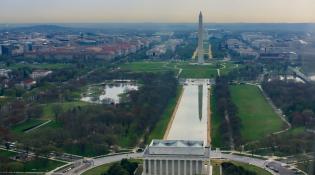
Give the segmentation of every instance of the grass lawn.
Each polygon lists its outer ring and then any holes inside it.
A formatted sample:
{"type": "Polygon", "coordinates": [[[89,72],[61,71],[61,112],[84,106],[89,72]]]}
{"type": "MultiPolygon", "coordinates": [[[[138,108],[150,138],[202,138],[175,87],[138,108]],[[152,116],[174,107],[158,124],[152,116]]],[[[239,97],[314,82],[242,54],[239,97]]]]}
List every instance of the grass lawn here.
{"type": "MultiPolygon", "coordinates": [[[[15,171],[28,172],[45,172],[50,171],[60,166],[64,165],[64,163],[63,162],[55,161],[47,159],[41,158],[36,158],[33,160],[25,162],[21,162],[9,159],[7,160],[10,161],[5,163],[15,163],[20,165],[20,169],[19,169],[15,171]]],[[[0,157],[9,158],[16,155],[17,153],[9,151],[4,150],[0,150],[0,157]]]]}
{"type": "Polygon", "coordinates": [[[64,165],[64,163],[57,161],[50,160],[41,158],[40,158],[27,162],[24,163],[24,171],[28,172],[37,172],[35,171],[41,172],[45,172],[50,171],[60,166],[64,165]]]}
{"type": "Polygon", "coordinates": [[[12,131],[16,133],[22,133],[39,125],[45,122],[45,120],[31,119],[28,120],[20,124],[18,124],[12,127],[12,131]]]}
{"type": "Polygon", "coordinates": [[[168,66],[168,62],[164,62],[146,61],[141,61],[137,62],[134,62],[128,63],[121,65],[121,69],[125,70],[129,70],[135,72],[160,72],[172,70],[175,70],[175,68],[171,66],[171,67],[168,66]]]}
{"type": "Polygon", "coordinates": [[[131,148],[135,145],[136,145],[138,140],[140,136],[136,134],[136,127],[133,123],[133,125],[131,125],[129,132],[125,134],[123,134],[119,136],[118,145],[123,148],[127,148],[125,149],[131,148]]]}
{"type": "Polygon", "coordinates": [[[284,127],[284,123],[282,121],[273,110],[264,97],[258,87],[251,85],[231,85],[230,89],[232,100],[236,105],[238,109],[242,125],[241,128],[241,134],[243,141],[251,141],[258,140],[262,137],[272,133],[280,130],[284,127]]]}
{"type": "Polygon", "coordinates": [[[179,88],[178,86],[177,94],[175,98],[172,98],[163,113],[163,114],[161,118],[156,125],[152,131],[149,136],[148,142],[151,142],[152,139],[163,139],[163,137],[167,128],[168,124],[169,123],[174,110],[178,100],[179,100],[180,94],[181,96],[183,89],[181,85],[179,88]]]}
{"type": "Polygon", "coordinates": [[[229,162],[237,166],[240,166],[249,171],[256,173],[258,175],[270,175],[272,174],[267,171],[259,167],[252,165],[244,163],[233,161],[224,161],[216,160],[212,160],[211,163],[213,166],[213,175],[220,175],[220,165],[225,162],[229,162]]]}
{"type": "Polygon", "coordinates": [[[109,153],[107,149],[104,147],[105,148],[101,151],[99,151],[99,152],[94,149],[93,144],[92,146],[91,144],[86,146],[84,151],[84,153],[81,149],[79,145],[75,145],[67,146],[62,147],[62,150],[67,153],[71,154],[78,155],[86,157],[92,157],[97,156],[104,155],[109,153]]]}
{"type": "Polygon", "coordinates": [[[211,64],[210,66],[206,65],[205,66],[201,65],[187,65],[189,66],[185,66],[181,67],[183,70],[180,76],[182,78],[215,78],[217,76],[217,72],[216,68],[214,68],[211,64]]]}
{"type": "MultiPolygon", "coordinates": [[[[121,65],[121,69],[123,70],[127,70],[135,72],[157,72],[170,71],[174,71],[179,72],[177,71],[181,68],[182,69],[181,78],[213,78],[217,76],[217,65],[216,67],[217,62],[214,61],[213,64],[209,65],[194,65],[189,63],[191,62],[172,62],[162,61],[158,62],[154,61],[141,61],[139,62],[134,62],[128,63],[121,65]]],[[[231,66],[226,66],[226,67],[222,69],[230,69],[231,66]]]]}
{"type": "Polygon", "coordinates": [[[256,166],[243,163],[232,161],[230,162],[233,163],[235,165],[240,166],[249,171],[255,172],[258,175],[270,175],[272,174],[267,171],[263,169],[256,166]]]}
{"type": "Polygon", "coordinates": [[[10,158],[11,157],[16,155],[18,153],[14,152],[0,149],[0,157],[10,158]]]}
{"type": "Polygon", "coordinates": [[[235,68],[237,68],[237,65],[232,63],[233,62],[222,62],[221,64],[222,68],[220,70],[220,74],[222,75],[226,75],[232,70],[235,68]]]}
{"type": "MultiPolygon", "coordinates": [[[[106,173],[109,169],[114,163],[108,163],[110,164],[106,164],[99,166],[98,166],[83,173],[82,175],[100,175],[106,173]]],[[[128,161],[132,162],[136,162],[136,163],[140,164],[144,161],[137,159],[128,159],[128,161]]]]}
{"type": "Polygon", "coordinates": [[[211,160],[212,170],[212,175],[220,175],[220,167],[221,161],[211,160]]]}
{"type": "Polygon", "coordinates": [[[55,64],[45,64],[47,63],[43,64],[24,64],[16,63],[18,64],[13,64],[8,67],[11,69],[16,69],[20,68],[27,67],[34,69],[61,69],[66,68],[72,66],[71,64],[63,64],[59,63],[55,64]]]}
{"type": "Polygon", "coordinates": [[[101,175],[108,171],[110,167],[112,164],[105,164],[100,166],[99,166],[89,170],[83,173],[82,175],[101,175]]]}
{"type": "Polygon", "coordinates": [[[54,103],[42,104],[43,110],[43,115],[42,119],[48,120],[50,119],[54,119],[55,114],[54,113],[54,108],[58,108],[56,106],[60,107],[61,111],[59,112],[64,112],[71,109],[75,107],[81,106],[90,105],[90,103],[78,101],[73,101],[75,102],[70,102],[54,103]]]}
{"type": "Polygon", "coordinates": [[[212,175],[220,175],[220,166],[215,166],[217,165],[211,167],[213,168],[212,171],[212,175]]]}

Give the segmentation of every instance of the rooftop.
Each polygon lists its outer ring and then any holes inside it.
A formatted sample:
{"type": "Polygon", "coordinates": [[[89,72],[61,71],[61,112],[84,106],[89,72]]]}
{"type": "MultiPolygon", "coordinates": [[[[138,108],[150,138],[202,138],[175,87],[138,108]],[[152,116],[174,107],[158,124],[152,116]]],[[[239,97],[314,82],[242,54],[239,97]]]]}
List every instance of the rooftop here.
{"type": "Polygon", "coordinates": [[[145,149],[144,156],[148,157],[163,156],[176,156],[201,157],[199,158],[209,157],[208,155],[208,151],[206,151],[210,148],[206,148],[203,141],[187,140],[153,140],[149,146],[145,149]]]}
{"type": "Polygon", "coordinates": [[[150,147],[204,147],[204,145],[203,141],[199,141],[183,140],[153,140],[150,145],[150,147]]]}

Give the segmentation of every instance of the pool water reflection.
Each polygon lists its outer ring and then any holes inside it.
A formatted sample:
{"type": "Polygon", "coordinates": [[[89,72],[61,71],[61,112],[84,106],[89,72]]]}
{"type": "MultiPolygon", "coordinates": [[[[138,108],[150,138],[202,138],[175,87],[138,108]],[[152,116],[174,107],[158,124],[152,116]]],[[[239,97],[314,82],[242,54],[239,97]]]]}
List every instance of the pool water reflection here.
{"type": "Polygon", "coordinates": [[[208,90],[210,87],[209,80],[187,80],[186,81],[183,87],[183,93],[177,110],[172,124],[167,137],[168,140],[203,140],[206,144],[207,140],[207,122],[208,116],[207,112],[208,112],[207,108],[208,104],[208,90]],[[199,115],[199,111],[201,111],[201,115],[199,115]]]}

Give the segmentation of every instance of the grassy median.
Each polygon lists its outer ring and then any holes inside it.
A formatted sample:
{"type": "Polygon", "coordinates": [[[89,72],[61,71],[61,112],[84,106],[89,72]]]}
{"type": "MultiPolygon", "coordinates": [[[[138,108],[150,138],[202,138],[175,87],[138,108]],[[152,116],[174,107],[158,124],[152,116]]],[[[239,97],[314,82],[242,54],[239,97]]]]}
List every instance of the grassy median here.
{"type": "Polygon", "coordinates": [[[243,141],[251,141],[258,140],[267,135],[280,130],[284,127],[284,123],[274,111],[265,98],[262,93],[257,86],[244,84],[242,85],[231,85],[230,89],[232,100],[237,106],[242,125],[241,128],[241,134],[243,141]]]}

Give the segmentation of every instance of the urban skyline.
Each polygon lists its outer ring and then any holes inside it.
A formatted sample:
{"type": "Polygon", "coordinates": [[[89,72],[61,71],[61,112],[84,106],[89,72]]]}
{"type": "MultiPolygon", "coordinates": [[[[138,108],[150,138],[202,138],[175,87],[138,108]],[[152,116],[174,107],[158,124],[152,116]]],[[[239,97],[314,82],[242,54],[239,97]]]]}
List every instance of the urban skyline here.
{"type": "Polygon", "coordinates": [[[0,8],[0,23],[43,23],[66,22],[171,22],[189,23],[195,21],[195,16],[200,10],[203,11],[205,17],[204,22],[229,22],[270,23],[283,22],[294,23],[315,22],[315,17],[313,13],[315,6],[315,1],[309,0],[301,0],[297,2],[294,0],[266,0],[262,1],[256,0],[237,0],[233,1],[225,0],[202,0],[198,1],[186,0],[174,0],[170,1],[164,0],[157,1],[151,0],[132,0],[128,1],[124,0],[106,0],[108,1],[94,0],[89,1],[83,0],[72,0],[64,1],[58,0],[52,1],[44,0],[40,1],[32,0],[2,0],[0,8]]]}

